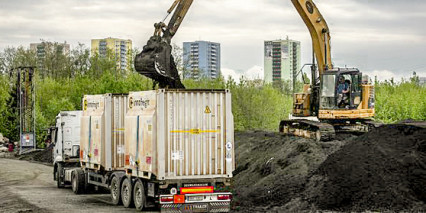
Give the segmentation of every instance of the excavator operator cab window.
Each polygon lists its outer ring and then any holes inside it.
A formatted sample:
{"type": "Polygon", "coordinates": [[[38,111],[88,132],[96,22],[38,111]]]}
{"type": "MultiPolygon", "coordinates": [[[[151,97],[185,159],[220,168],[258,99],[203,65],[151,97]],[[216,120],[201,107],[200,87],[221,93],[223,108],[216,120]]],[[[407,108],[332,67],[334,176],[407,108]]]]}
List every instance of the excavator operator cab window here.
{"type": "Polygon", "coordinates": [[[356,74],[352,75],[352,85],[351,89],[352,93],[359,92],[361,91],[360,83],[362,79],[361,80],[361,76],[359,74],[356,74]]]}
{"type": "Polygon", "coordinates": [[[358,108],[359,104],[361,103],[361,99],[362,87],[361,88],[362,82],[362,75],[361,73],[357,73],[352,75],[352,79],[351,94],[351,108],[358,108]]]}
{"type": "Polygon", "coordinates": [[[331,109],[335,107],[336,105],[335,86],[336,88],[336,75],[332,74],[324,74],[326,75],[322,75],[321,93],[320,104],[320,108],[325,109],[331,109]]]}

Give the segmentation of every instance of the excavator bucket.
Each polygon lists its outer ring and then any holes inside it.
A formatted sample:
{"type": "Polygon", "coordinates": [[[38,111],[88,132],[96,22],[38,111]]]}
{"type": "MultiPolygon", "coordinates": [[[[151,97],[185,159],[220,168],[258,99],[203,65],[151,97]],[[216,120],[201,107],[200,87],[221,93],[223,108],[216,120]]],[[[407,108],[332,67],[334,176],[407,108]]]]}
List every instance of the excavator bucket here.
{"type": "Polygon", "coordinates": [[[143,48],[142,52],[136,56],[135,61],[135,68],[137,72],[147,77],[152,79],[158,83],[160,88],[164,88],[183,89],[185,88],[180,79],[177,68],[172,55],[172,46],[161,38],[160,36],[152,36],[149,40],[147,44],[143,48]]]}

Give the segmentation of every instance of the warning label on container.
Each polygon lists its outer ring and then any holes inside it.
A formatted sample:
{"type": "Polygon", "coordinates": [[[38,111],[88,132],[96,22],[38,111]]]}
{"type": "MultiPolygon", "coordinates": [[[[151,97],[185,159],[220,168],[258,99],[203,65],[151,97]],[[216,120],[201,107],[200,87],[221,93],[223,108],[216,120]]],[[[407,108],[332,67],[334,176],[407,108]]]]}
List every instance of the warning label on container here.
{"type": "Polygon", "coordinates": [[[209,106],[206,106],[204,113],[209,114],[211,113],[211,110],[209,106]]]}

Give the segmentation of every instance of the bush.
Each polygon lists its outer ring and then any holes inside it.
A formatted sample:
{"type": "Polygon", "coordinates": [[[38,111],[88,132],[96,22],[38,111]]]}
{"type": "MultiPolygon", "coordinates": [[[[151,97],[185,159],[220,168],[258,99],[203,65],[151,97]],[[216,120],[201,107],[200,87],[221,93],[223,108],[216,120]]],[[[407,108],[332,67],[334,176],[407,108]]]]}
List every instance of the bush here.
{"type": "Polygon", "coordinates": [[[376,119],[386,123],[391,123],[399,121],[408,119],[419,120],[426,120],[426,87],[420,85],[413,81],[403,81],[400,83],[395,83],[386,81],[381,83],[377,83],[375,87],[376,89],[376,119]]]}

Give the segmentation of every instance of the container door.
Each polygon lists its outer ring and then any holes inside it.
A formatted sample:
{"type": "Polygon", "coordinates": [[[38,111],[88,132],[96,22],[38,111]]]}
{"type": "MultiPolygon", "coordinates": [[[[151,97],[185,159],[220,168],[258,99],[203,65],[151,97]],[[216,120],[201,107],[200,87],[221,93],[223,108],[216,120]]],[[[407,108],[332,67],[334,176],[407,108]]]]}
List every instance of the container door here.
{"type": "Polygon", "coordinates": [[[166,157],[165,174],[169,179],[178,178],[210,178],[222,176],[227,172],[226,153],[226,106],[226,96],[224,92],[174,91],[167,91],[164,97],[165,105],[165,123],[166,127],[165,150],[166,157]]]}

